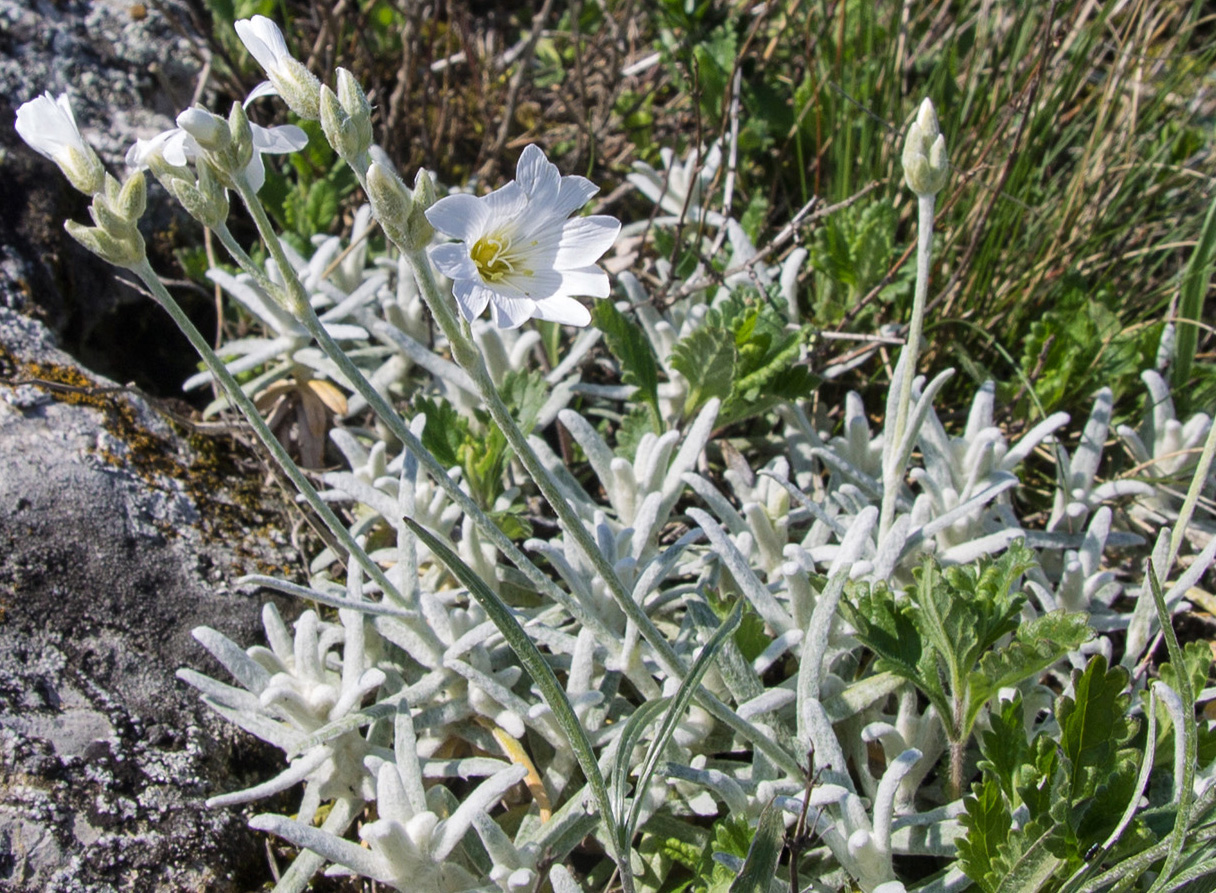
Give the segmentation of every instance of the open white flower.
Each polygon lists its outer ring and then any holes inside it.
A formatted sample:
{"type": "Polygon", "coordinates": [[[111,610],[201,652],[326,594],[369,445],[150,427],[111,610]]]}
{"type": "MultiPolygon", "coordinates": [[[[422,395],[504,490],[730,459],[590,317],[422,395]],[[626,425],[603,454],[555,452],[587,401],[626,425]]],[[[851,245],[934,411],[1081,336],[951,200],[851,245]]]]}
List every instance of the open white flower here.
{"type": "MultiPolygon", "coordinates": [[[[134,170],[146,169],[157,156],[173,167],[183,167],[201,155],[203,150],[194,136],[181,126],[159,134],[148,140],[139,139],[129,150],[125,158],[127,166],[134,170]]],[[[257,193],[265,182],[265,167],[262,157],[264,153],[283,154],[302,150],[308,143],[307,134],[300,128],[293,125],[284,125],[268,128],[250,123],[254,151],[244,171],[251,187],[257,193]]],[[[177,120],[192,125],[187,115],[196,110],[188,110],[177,120]]]]}
{"type": "Polygon", "coordinates": [[[266,16],[256,15],[251,18],[236,21],[234,26],[243,44],[267,74],[269,80],[256,86],[247,101],[263,95],[278,94],[301,118],[316,119],[319,113],[320,82],[306,67],[292,56],[278,26],[266,16]]]}
{"type": "Polygon", "coordinates": [[[102,189],[104,178],[104,168],[92,148],[85,142],[78,129],[67,95],[61,93],[56,99],[49,91],[21,105],[17,110],[15,127],[21,137],[31,148],[57,164],[74,187],[87,194],[94,194],[102,189]]]}
{"type": "Polygon", "coordinates": [[[431,258],[438,270],[452,280],[454,294],[466,319],[473,320],[490,304],[495,325],[514,329],[531,317],[560,323],[584,326],[590,322],[590,313],[574,296],[607,297],[609,293],[608,275],[595,263],[612,244],[620,230],[620,222],[611,216],[568,217],[599,190],[583,176],[561,176],[536,145],[525,147],[517,166],[517,179],[486,196],[454,195],[440,200],[426,211],[427,220],[439,231],[460,241],[431,248],[431,258]]]}

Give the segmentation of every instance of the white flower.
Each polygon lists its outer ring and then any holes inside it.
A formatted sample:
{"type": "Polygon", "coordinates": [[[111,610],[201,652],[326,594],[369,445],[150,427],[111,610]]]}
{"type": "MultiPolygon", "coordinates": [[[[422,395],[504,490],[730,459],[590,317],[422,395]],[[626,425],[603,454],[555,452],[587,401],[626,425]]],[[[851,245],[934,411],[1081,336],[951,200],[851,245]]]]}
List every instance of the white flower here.
{"type": "Polygon", "coordinates": [[[269,80],[257,86],[248,99],[278,93],[291,109],[303,118],[316,119],[319,113],[319,97],[320,85],[318,79],[290,54],[280,30],[272,20],[260,15],[236,21],[234,26],[243,44],[267,74],[269,80]]]}
{"type": "MultiPolygon", "coordinates": [[[[148,140],[139,139],[129,150],[125,158],[127,166],[134,170],[146,169],[158,157],[174,167],[184,167],[204,153],[196,137],[180,126],[159,134],[148,140]]],[[[262,154],[285,154],[303,149],[308,143],[307,133],[292,124],[267,128],[250,123],[254,151],[244,172],[254,192],[259,191],[265,180],[265,169],[262,154]]],[[[188,110],[179,117],[179,122],[194,124],[192,119],[183,120],[188,113],[197,110],[188,110]]]]}
{"type": "Polygon", "coordinates": [[[17,110],[15,127],[21,137],[31,148],[57,164],[74,187],[87,194],[94,194],[102,189],[104,178],[104,168],[93,150],[81,136],[66,94],[54,97],[48,92],[21,105],[17,110]]]}
{"type": "Polygon", "coordinates": [[[514,329],[531,317],[580,326],[590,323],[590,313],[574,296],[608,297],[609,277],[595,263],[612,244],[620,230],[620,222],[611,216],[568,217],[599,190],[589,180],[576,176],[562,176],[534,144],[524,149],[518,163],[516,180],[482,198],[458,194],[441,199],[425,212],[429,221],[439,231],[461,241],[432,247],[430,256],[438,270],[452,280],[454,294],[466,319],[473,320],[490,304],[495,325],[514,329]]]}

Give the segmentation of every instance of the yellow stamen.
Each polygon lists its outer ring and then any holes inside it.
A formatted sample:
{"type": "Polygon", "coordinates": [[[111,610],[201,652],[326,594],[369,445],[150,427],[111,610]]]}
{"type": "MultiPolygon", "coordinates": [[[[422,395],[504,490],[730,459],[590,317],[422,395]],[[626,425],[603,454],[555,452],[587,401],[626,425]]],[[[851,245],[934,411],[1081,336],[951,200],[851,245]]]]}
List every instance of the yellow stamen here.
{"type": "Polygon", "coordinates": [[[509,240],[498,236],[489,235],[481,237],[471,248],[470,255],[484,281],[489,282],[499,282],[515,270],[509,258],[510,244],[509,240]]]}

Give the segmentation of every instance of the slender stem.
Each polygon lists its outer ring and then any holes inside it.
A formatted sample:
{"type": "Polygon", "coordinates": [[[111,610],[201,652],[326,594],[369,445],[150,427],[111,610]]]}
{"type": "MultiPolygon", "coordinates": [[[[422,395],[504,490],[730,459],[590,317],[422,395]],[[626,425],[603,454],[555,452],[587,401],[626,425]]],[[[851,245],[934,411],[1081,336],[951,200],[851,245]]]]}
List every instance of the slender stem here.
{"type": "Polygon", "coordinates": [[[900,465],[911,400],[912,387],[919,353],[929,281],[935,201],[935,193],[918,196],[918,224],[917,275],[912,312],[906,344],[900,356],[899,365],[903,369],[894,427],[890,440],[884,443],[883,496],[881,506],[879,529],[879,542],[886,535],[894,519],[896,500],[903,469],[900,465]]]}
{"type": "Polygon", "coordinates": [[[224,389],[229,399],[243,414],[264,446],[339,542],[359,564],[382,588],[386,595],[401,603],[401,596],[378,565],[357,542],[343,523],[319,494],[270,429],[252,402],[204,337],[168,292],[146,259],[140,265],[132,268],[147,287],[157,302],[167,311],[201,357],[211,373],[224,389]]]}

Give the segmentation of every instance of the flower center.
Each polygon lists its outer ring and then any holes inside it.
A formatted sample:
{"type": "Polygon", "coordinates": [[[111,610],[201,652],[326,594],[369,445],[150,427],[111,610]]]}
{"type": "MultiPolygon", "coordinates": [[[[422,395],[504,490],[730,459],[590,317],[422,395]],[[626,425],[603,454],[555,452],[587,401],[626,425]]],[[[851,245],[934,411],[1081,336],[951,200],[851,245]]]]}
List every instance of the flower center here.
{"type": "Polygon", "coordinates": [[[475,242],[470,251],[470,256],[484,281],[494,283],[498,282],[515,271],[509,255],[511,245],[508,239],[495,235],[487,235],[475,242]]]}

